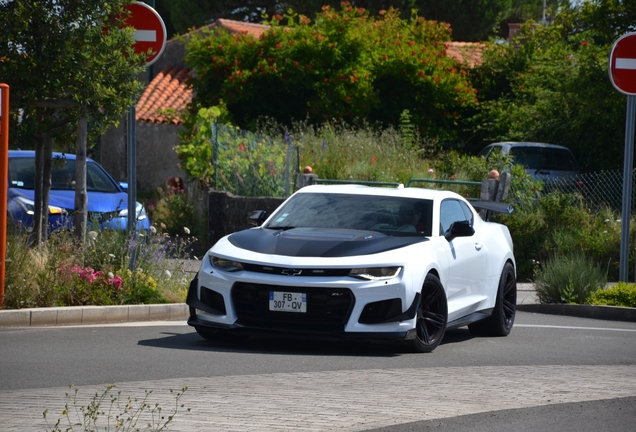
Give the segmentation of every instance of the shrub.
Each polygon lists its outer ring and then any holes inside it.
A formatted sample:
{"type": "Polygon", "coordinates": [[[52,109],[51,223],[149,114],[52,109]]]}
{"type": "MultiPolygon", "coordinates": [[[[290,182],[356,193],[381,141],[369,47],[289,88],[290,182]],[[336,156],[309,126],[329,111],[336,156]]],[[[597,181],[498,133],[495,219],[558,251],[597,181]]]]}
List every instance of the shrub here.
{"type": "Polygon", "coordinates": [[[167,259],[174,256],[182,257],[183,244],[175,246],[170,239],[159,235],[147,235],[128,238],[125,233],[114,231],[89,232],[88,240],[83,244],[76,244],[69,232],[55,231],[46,244],[29,249],[25,233],[11,232],[8,238],[8,256],[5,283],[5,308],[12,309],[36,307],[184,302],[190,278],[179,260],[167,259]]]}
{"type": "Polygon", "coordinates": [[[606,275],[599,265],[586,256],[580,253],[574,253],[570,255],[557,255],[548,260],[543,267],[537,269],[535,277],[535,286],[538,297],[541,303],[563,303],[584,304],[590,294],[606,284],[606,275]]]}
{"type": "Polygon", "coordinates": [[[604,289],[600,289],[592,293],[587,300],[586,304],[597,305],[620,306],[625,307],[636,308],[636,284],[630,284],[623,282],[621,282],[612,287],[604,289]]]}

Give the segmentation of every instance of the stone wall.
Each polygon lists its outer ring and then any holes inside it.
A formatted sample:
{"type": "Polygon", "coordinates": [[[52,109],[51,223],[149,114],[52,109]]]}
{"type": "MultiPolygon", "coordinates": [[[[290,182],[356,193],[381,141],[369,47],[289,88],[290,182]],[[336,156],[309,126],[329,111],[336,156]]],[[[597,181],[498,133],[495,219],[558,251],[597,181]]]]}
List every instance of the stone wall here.
{"type": "Polygon", "coordinates": [[[208,207],[208,246],[214,245],[219,239],[228,234],[253,227],[247,221],[248,215],[255,210],[266,210],[269,216],[286,198],[264,197],[239,197],[227,192],[211,190],[208,195],[209,202],[208,207]]]}

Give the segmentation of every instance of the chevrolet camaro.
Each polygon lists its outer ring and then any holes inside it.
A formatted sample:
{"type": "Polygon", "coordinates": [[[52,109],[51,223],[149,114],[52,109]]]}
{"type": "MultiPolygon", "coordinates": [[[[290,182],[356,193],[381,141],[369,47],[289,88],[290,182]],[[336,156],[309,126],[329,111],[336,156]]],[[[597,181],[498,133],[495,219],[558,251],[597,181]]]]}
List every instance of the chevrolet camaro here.
{"type": "Polygon", "coordinates": [[[314,185],[301,188],[269,215],[262,211],[253,211],[248,218],[256,227],[225,236],[210,249],[190,287],[187,298],[190,312],[188,323],[204,338],[210,340],[240,339],[256,334],[288,334],[401,341],[416,352],[431,352],[441,343],[446,330],[466,326],[475,335],[507,336],[512,328],[516,310],[516,273],[511,236],[506,226],[482,219],[477,208],[482,208],[487,213],[513,211],[503,203],[470,202],[453,192],[410,187],[385,188],[356,185],[314,185]]]}

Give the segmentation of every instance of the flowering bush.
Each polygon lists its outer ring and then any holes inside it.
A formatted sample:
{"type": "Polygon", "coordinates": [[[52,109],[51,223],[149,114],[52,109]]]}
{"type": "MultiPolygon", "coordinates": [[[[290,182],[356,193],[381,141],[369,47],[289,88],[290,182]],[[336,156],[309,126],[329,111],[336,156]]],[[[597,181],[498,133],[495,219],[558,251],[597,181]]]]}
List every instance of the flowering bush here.
{"type": "Polygon", "coordinates": [[[195,106],[226,105],[232,120],[241,127],[251,126],[260,116],[268,116],[289,127],[292,121],[309,120],[312,124],[334,119],[352,120],[362,118],[389,124],[398,124],[403,110],[408,109],[413,118],[413,123],[428,135],[442,140],[451,139],[464,109],[476,104],[476,92],[467,80],[467,73],[458,62],[448,57],[444,43],[450,40],[451,33],[448,24],[429,21],[415,15],[409,20],[402,20],[397,10],[391,8],[374,18],[365,10],[344,2],[340,11],[325,5],[314,21],[307,17],[290,12],[284,16],[276,15],[268,21],[270,29],[257,38],[247,34],[234,34],[204,29],[200,32],[190,34],[186,40],[186,62],[198,72],[192,82],[195,96],[195,106]]]}
{"type": "Polygon", "coordinates": [[[124,233],[112,231],[91,232],[87,243],[80,245],[74,243],[70,233],[56,231],[46,244],[30,249],[22,232],[9,232],[7,242],[11,259],[7,260],[7,271],[5,279],[5,307],[10,309],[37,307],[89,305],[146,304],[152,303],[184,302],[191,277],[184,269],[182,261],[173,259],[187,257],[182,244],[175,246],[171,240],[162,235],[155,235],[133,238],[128,238],[124,233]],[[132,261],[133,271],[129,270],[132,261]]]}

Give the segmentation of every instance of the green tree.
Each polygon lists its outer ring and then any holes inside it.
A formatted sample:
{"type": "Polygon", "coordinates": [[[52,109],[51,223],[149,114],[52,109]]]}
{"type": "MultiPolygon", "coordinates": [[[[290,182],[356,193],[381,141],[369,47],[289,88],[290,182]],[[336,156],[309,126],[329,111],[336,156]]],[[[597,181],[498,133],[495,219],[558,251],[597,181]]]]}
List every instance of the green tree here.
{"type": "Polygon", "coordinates": [[[563,9],[554,16],[553,22],[547,25],[525,24],[520,39],[509,45],[494,45],[486,52],[484,64],[473,73],[473,83],[478,88],[481,101],[479,113],[473,118],[472,135],[466,138],[476,150],[489,142],[500,140],[516,140],[548,142],[567,146],[574,152],[585,171],[621,168],[624,137],[625,97],[612,87],[607,74],[607,59],[612,44],[622,34],[630,30],[636,20],[636,0],[596,0],[585,2],[575,7],[563,9]]]}
{"type": "Polygon", "coordinates": [[[413,123],[419,126],[425,135],[446,140],[454,138],[455,128],[463,110],[475,103],[475,94],[460,64],[445,55],[444,43],[450,39],[448,25],[427,20],[414,14],[409,20],[401,19],[398,12],[392,8],[376,19],[365,10],[345,4],[339,12],[326,6],[313,22],[303,14],[274,15],[269,22],[271,29],[258,39],[248,35],[230,35],[224,32],[200,32],[186,40],[186,62],[197,71],[193,83],[196,105],[209,106],[224,102],[235,124],[246,129],[262,116],[272,117],[280,123],[290,125],[293,120],[320,123],[335,118],[349,121],[364,119],[397,125],[403,110],[409,110],[413,123]]]}
{"type": "MultiPolygon", "coordinates": [[[[32,144],[36,150],[37,169],[35,207],[35,229],[37,242],[46,241],[46,226],[50,180],[51,155],[55,139],[61,142],[77,139],[80,161],[85,158],[87,140],[102,133],[111,125],[117,122],[142,89],[135,75],[143,70],[145,55],[136,55],[132,50],[132,29],[121,30],[125,14],[122,7],[131,0],[100,0],[87,3],[81,0],[60,0],[26,1],[8,0],[0,3],[0,12],[3,18],[0,22],[0,78],[11,86],[11,109],[12,123],[11,146],[15,148],[24,142],[32,144]]],[[[85,198],[80,197],[79,218],[86,220],[85,198]]],[[[85,195],[85,184],[78,184],[76,194],[85,195]]]]}
{"type": "Polygon", "coordinates": [[[487,39],[494,31],[500,22],[509,16],[513,0],[419,0],[415,2],[419,13],[428,19],[446,22],[451,24],[453,40],[462,41],[477,41],[487,39]]]}

